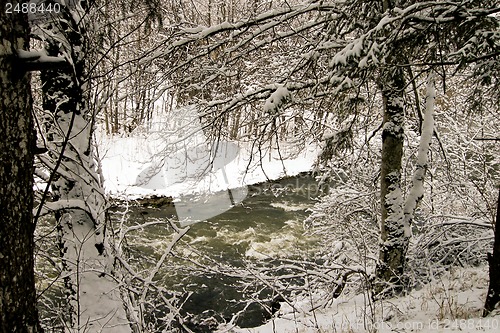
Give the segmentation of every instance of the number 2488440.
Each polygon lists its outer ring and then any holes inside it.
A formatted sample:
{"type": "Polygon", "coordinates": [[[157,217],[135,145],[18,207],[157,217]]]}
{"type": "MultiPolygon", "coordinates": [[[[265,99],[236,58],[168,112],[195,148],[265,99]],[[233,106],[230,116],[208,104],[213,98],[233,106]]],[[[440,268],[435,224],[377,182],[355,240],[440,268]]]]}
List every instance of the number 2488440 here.
{"type": "Polygon", "coordinates": [[[22,13],[25,14],[29,14],[58,13],[61,11],[61,7],[59,3],[46,3],[40,2],[42,3],[27,2],[13,3],[9,2],[5,4],[5,10],[4,8],[6,14],[18,14],[22,13]]]}

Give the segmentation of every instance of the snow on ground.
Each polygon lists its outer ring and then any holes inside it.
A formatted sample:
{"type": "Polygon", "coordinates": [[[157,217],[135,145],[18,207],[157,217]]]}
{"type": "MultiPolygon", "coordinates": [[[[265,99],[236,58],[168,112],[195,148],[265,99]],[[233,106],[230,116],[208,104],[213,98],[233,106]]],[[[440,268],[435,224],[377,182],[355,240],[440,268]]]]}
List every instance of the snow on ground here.
{"type": "Polygon", "coordinates": [[[151,128],[141,133],[133,133],[130,137],[108,136],[98,130],[96,134],[98,153],[101,163],[105,191],[112,196],[128,200],[148,196],[166,196],[173,197],[178,221],[182,227],[214,217],[230,209],[245,199],[248,193],[248,185],[295,175],[305,171],[310,171],[319,151],[318,145],[309,145],[301,151],[289,144],[281,144],[278,148],[275,142],[258,147],[252,142],[241,142],[220,140],[215,143],[206,138],[198,117],[192,108],[187,108],[175,113],[178,119],[169,119],[168,123],[155,122],[151,128]]]}
{"type": "Polygon", "coordinates": [[[484,266],[479,268],[453,269],[444,276],[438,278],[418,290],[414,290],[408,295],[371,303],[368,295],[342,295],[326,308],[321,307],[311,311],[316,305],[318,298],[298,300],[293,306],[300,311],[294,311],[289,304],[283,303],[281,308],[274,318],[266,324],[257,328],[245,329],[224,326],[219,328],[218,333],[276,333],[357,332],[464,332],[500,332],[500,311],[486,318],[481,317],[488,284],[488,268],[484,266]]]}
{"type": "MultiPolygon", "coordinates": [[[[238,144],[231,142],[219,148],[223,150],[222,154],[237,155],[230,161],[224,161],[225,165],[214,172],[202,177],[190,177],[186,172],[195,172],[190,169],[196,168],[196,159],[206,163],[202,158],[183,158],[180,163],[188,163],[192,165],[188,171],[179,167],[180,158],[170,151],[165,138],[154,135],[149,136],[113,137],[98,135],[99,154],[101,159],[106,192],[116,197],[134,198],[153,195],[177,197],[183,195],[220,191],[230,188],[236,188],[286,176],[292,176],[310,170],[319,150],[318,146],[311,146],[299,154],[282,162],[277,149],[265,152],[262,157],[256,156],[255,151],[251,154],[251,143],[238,144]],[[262,167],[259,165],[262,158],[262,167]],[[229,152],[231,149],[237,152],[229,152]]],[[[282,155],[288,154],[293,155],[293,147],[279,147],[282,155]]]]}

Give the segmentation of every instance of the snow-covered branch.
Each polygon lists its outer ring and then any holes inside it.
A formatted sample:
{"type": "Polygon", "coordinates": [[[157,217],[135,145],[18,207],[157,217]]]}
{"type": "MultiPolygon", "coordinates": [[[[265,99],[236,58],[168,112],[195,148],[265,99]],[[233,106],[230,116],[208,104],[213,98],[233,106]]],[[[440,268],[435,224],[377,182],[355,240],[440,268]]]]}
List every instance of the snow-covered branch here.
{"type": "Polygon", "coordinates": [[[69,66],[68,61],[63,57],[48,56],[44,50],[36,51],[32,51],[18,50],[18,58],[21,64],[21,68],[27,71],[39,71],[51,69],[56,69],[65,67],[69,66]]]}
{"type": "MultiPolygon", "coordinates": [[[[92,219],[95,220],[96,213],[88,203],[83,200],[75,199],[68,200],[60,200],[53,202],[49,202],[45,203],[39,215],[41,216],[58,211],[69,209],[76,209],[81,210],[87,212],[92,219]]],[[[38,206],[32,211],[35,216],[38,210],[38,206]]]]}
{"type": "Polygon", "coordinates": [[[424,121],[422,127],[422,132],[417,156],[416,169],[414,172],[412,179],[412,187],[404,205],[404,215],[405,231],[407,236],[410,237],[410,227],[416,207],[424,195],[424,179],[428,163],[428,153],[434,131],[434,106],[436,94],[434,74],[431,73],[428,78],[426,94],[426,105],[424,117],[424,121]]]}

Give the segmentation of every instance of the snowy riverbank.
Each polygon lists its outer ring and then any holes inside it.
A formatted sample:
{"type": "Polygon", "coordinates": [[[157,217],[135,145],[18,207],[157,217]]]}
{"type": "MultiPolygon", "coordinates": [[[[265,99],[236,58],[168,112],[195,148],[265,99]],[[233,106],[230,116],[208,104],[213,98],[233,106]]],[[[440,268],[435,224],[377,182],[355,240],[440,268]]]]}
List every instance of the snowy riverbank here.
{"type": "Polygon", "coordinates": [[[477,268],[455,268],[441,277],[435,279],[418,290],[414,290],[408,295],[371,303],[368,296],[363,294],[343,294],[328,307],[314,308],[319,301],[319,296],[308,299],[297,300],[293,307],[301,312],[294,311],[290,305],[284,303],[274,318],[266,324],[257,328],[245,329],[227,327],[220,327],[217,333],[294,333],[339,332],[378,332],[382,333],[397,332],[500,332],[500,311],[486,318],[481,317],[482,310],[485,300],[488,282],[487,266],[477,268]]]}
{"type": "Polygon", "coordinates": [[[280,147],[280,152],[276,149],[263,151],[262,156],[258,156],[253,152],[251,143],[238,144],[238,153],[236,157],[221,169],[209,174],[202,179],[189,179],[180,182],[178,176],[170,177],[171,173],[166,162],[169,156],[162,138],[154,135],[144,136],[125,137],[98,135],[99,154],[101,159],[106,192],[114,197],[130,199],[152,195],[178,197],[182,195],[220,191],[229,188],[236,188],[269,180],[273,180],[288,176],[293,176],[303,172],[310,171],[319,151],[317,146],[306,147],[302,152],[298,153],[289,147],[280,147]],[[285,158],[282,162],[279,154],[285,158]],[[149,177],[142,176],[149,173],[149,177]],[[171,181],[172,177],[177,179],[171,181]]]}

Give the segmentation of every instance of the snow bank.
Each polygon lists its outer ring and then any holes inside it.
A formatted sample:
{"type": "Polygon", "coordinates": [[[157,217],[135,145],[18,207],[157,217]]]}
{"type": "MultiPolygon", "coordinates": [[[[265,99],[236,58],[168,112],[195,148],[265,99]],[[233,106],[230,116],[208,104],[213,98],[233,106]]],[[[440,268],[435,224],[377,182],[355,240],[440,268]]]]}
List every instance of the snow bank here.
{"type": "Polygon", "coordinates": [[[317,308],[311,311],[320,301],[319,296],[299,300],[292,306],[299,311],[294,311],[290,305],[283,303],[281,308],[272,320],[266,324],[257,328],[245,329],[234,327],[221,326],[217,332],[222,333],[261,333],[354,332],[402,332],[498,332],[500,328],[500,312],[483,319],[481,315],[487,289],[488,269],[486,266],[480,268],[470,268],[453,270],[444,276],[433,281],[419,290],[415,290],[405,296],[372,303],[367,295],[341,295],[329,308],[317,308]]]}
{"type": "MultiPolygon", "coordinates": [[[[182,177],[169,165],[168,160],[172,160],[172,153],[167,149],[165,141],[155,135],[128,137],[109,137],[100,133],[97,137],[105,182],[104,186],[107,193],[116,197],[134,198],[153,195],[157,195],[177,197],[185,195],[215,192],[261,182],[271,179],[276,179],[286,176],[292,176],[306,171],[310,171],[319,151],[319,147],[311,146],[298,157],[281,161],[277,149],[264,151],[262,156],[252,156],[251,143],[239,144],[235,143],[239,150],[237,156],[224,166],[204,177],[182,177]]],[[[196,159],[187,159],[182,160],[190,164],[196,169],[196,159]]],[[[290,150],[294,148],[284,146],[280,148],[282,155],[284,150],[290,150]]]]}

